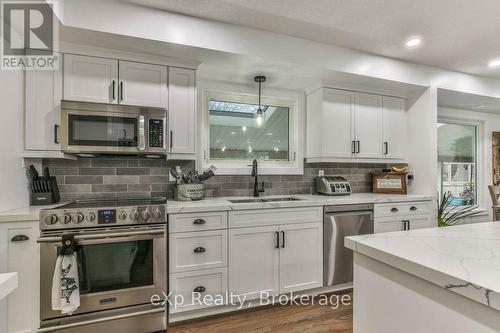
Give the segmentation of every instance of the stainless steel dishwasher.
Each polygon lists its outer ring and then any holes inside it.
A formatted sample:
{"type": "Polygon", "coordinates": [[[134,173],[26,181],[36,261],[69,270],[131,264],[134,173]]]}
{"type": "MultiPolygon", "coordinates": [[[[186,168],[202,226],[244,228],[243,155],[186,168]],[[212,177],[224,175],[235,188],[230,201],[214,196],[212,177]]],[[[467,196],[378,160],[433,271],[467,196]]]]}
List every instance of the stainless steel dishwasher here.
{"type": "Polygon", "coordinates": [[[353,256],[352,251],[344,247],[344,237],[349,236],[360,235],[373,233],[374,228],[373,217],[373,205],[369,204],[359,204],[357,205],[349,205],[327,206],[324,209],[323,251],[324,271],[324,286],[338,285],[348,283],[353,281],[353,256]]]}

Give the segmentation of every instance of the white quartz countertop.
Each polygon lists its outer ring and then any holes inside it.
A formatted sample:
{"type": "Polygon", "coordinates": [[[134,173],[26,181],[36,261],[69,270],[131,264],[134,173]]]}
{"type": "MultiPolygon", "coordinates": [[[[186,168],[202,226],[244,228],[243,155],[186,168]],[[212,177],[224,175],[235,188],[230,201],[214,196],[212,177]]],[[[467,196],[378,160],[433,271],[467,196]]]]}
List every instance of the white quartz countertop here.
{"type": "Polygon", "coordinates": [[[359,236],[346,237],[344,245],[354,251],[392,266],[495,309],[500,311],[500,222],[490,222],[439,228],[424,229],[359,236]]]}
{"type": "MultiPolygon", "coordinates": [[[[275,202],[241,203],[232,203],[228,200],[255,199],[252,197],[230,197],[208,198],[198,201],[173,201],[171,200],[167,202],[167,213],[171,214],[176,213],[188,213],[208,211],[219,211],[238,210],[255,209],[280,208],[337,205],[348,204],[381,203],[431,200],[432,196],[418,195],[404,195],[365,193],[359,193],[346,196],[303,195],[288,195],[302,200],[275,202]]],[[[279,196],[263,196],[260,198],[286,197],[283,195],[279,196]]]]}
{"type": "Polygon", "coordinates": [[[0,300],[1,300],[7,296],[14,290],[18,287],[18,274],[16,273],[3,273],[1,274],[0,275],[0,300]]]}
{"type": "Polygon", "coordinates": [[[5,222],[33,221],[39,220],[39,214],[40,210],[47,208],[51,208],[65,204],[61,202],[53,205],[43,206],[28,206],[10,210],[2,211],[0,213],[0,223],[5,222]]]}

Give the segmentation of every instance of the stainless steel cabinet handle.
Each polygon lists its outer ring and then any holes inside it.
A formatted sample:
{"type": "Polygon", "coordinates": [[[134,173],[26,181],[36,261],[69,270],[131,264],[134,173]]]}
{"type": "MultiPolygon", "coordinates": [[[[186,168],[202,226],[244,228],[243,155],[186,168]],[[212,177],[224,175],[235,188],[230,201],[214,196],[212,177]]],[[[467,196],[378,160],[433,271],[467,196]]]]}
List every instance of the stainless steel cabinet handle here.
{"type": "Polygon", "coordinates": [[[404,220],[400,221],[402,222],[402,230],[405,231],[406,229],[406,221],[404,220]]]}
{"type": "Polygon", "coordinates": [[[112,100],[114,101],[116,98],[115,94],[116,84],[115,80],[112,80],[112,100]]]}
{"type": "Polygon", "coordinates": [[[384,142],[384,154],[387,155],[388,153],[388,142],[384,142]]]}
{"type": "Polygon", "coordinates": [[[194,287],[193,292],[196,292],[201,293],[207,290],[206,289],[206,288],[202,286],[199,286],[195,288],[194,287]]]}
{"type": "Polygon", "coordinates": [[[360,140],[356,141],[357,145],[356,153],[360,153],[360,141],[358,141],[360,140]]]}
{"type": "Polygon", "coordinates": [[[202,225],[206,223],[206,221],[202,219],[197,219],[193,221],[193,224],[198,225],[202,225]]]}
{"type": "Polygon", "coordinates": [[[169,139],[170,143],[169,141],[170,147],[171,150],[173,146],[173,132],[171,129],[170,134],[170,141],[169,139]]]}
{"type": "Polygon", "coordinates": [[[391,212],[395,212],[394,213],[399,211],[397,207],[396,209],[395,207],[391,209],[391,212]]]}
{"type": "Polygon", "coordinates": [[[411,207],[410,208],[411,211],[416,211],[417,209],[417,207],[413,206],[411,207]]]}
{"type": "Polygon", "coordinates": [[[29,237],[25,235],[21,234],[22,235],[17,235],[11,238],[11,242],[21,242],[28,241],[29,239],[29,237]]]}
{"type": "Polygon", "coordinates": [[[353,140],[351,143],[351,153],[354,154],[356,153],[356,141],[353,140]]]}
{"type": "Polygon", "coordinates": [[[285,248],[285,232],[283,231],[281,231],[282,237],[282,241],[281,248],[285,248]]]}
{"type": "Polygon", "coordinates": [[[276,241],[275,244],[275,248],[279,249],[280,245],[279,232],[277,231],[275,231],[275,237],[276,241]]]}
{"type": "Polygon", "coordinates": [[[124,98],[123,87],[123,81],[121,81],[120,84],[120,99],[122,102],[124,98]]]}
{"type": "Polygon", "coordinates": [[[196,253],[202,253],[206,252],[206,249],[203,247],[198,247],[194,249],[193,252],[196,253]]]}

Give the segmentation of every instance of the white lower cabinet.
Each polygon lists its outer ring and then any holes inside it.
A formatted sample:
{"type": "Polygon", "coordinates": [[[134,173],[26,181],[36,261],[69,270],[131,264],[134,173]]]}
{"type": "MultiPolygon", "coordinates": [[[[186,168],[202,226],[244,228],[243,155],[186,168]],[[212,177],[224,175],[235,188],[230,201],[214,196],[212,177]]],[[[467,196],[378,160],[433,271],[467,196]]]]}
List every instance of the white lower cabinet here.
{"type": "Polygon", "coordinates": [[[322,222],[306,222],[298,224],[285,224],[272,226],[232,229],[229,233],[229,291],[238,294],[245,294],[247,299],[252,299],[264,296],[274,296],[280,294],[314,288],[322,286],[322,222]]]}
{"type": "Polygon", "coordinates": [[[393,204],[379,204],[374,206],[374,232],[377,233],[408,230],[417,229],[437,227],[437,222],[432,218],[431,201],[420,201],[418,202],[408,202],[393,204]]]}
{"type": "Polygon", "coordinates": [[[278,246],[279,228],[276,226],[259,227],[241,228],[229,230],[229,290],[234,293],[240,295],[242,294],[247,295],[247,300],[258,298],[264,293],[271,295],[278,295],[280,286],[279,279],[279,250],[278,246]]]}
{"type": "Polygon", "coordinates": [[[175,273],[170,275],[170,290],[173,290],[172,300],[182,299],[182,302],[174,302],[170,309],[170,313],[177,313],[205,308],[212,306],[222,305],[226,303],[227,282],[227,268],[220,268],[216,269],[212,269],[189,272],[175,273]]]}
{"type": "Polygon", "coordinates": [[[39,283],[39,249],[35,239],[38,237],[38,221],[20,222],[0,223],[0,273],[11,272],[18,272],[18,287],[7,298],[2,301],[0,320],[0,331],[10,333],[19,333],[36,332],[39,322],[39,296],[40,292],[39,283]]]}

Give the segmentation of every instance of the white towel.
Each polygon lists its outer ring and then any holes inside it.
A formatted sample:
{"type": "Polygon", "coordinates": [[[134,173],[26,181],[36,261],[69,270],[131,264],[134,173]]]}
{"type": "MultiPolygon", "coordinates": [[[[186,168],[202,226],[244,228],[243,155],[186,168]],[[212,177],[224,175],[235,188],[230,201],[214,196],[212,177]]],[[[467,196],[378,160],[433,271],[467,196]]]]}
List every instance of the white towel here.
{"type": "Polygon", "coordinates": [[[71,315],[80,305],[79,284],[77,264],[77,255],[75,251],[71,254],[65,255],[59,255],[57,259],[53,278],[52,295],[52,310],[60,310],[62,314],[71,315]]]}

